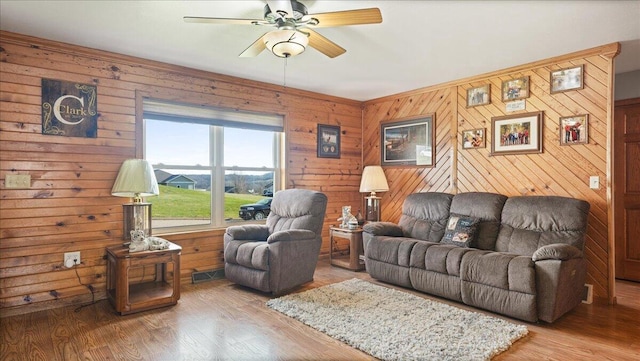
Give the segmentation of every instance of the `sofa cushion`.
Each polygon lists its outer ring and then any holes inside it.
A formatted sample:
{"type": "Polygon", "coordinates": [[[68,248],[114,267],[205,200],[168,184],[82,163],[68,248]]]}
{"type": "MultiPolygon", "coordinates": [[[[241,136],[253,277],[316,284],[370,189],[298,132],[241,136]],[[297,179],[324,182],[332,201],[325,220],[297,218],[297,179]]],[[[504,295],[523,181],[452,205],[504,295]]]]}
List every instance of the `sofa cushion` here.
{"type": "Polygon", "coordinates": [[[479,218],[480,222],[477,227],[475,247],[479,249],[488,250],[494,250],[497,236],[499,231],[502,211],[504,204],[508,196],[494,193],[482,192],[466,192],[457,194],[452,198],[451,208],[451,212],[462,215],[479,218]]]}
{"type": "Polygon", "coordinates": [[[558,243],[569,244],[582,251],[584,247],[584,233],[586,229],[588,215],[590,206],[588,202],[577,199],[555,196],[516,196],[508,199],[505,203],[502,213],[502,225],[496,241],[496,251],[514,253],[521,255],[532,256],[538,248],[551,244],[558,243]]]}
{"type": "Polygon", "coordinates": [[[451,201],[454,195],[436,192],[428,192],[426,193],[416,193],[408,195],[403,203],[402,214],[398,224],[402,229],[405,237],[435,242],[440,242],[444,234],[445,227],[449,217],[451,201]]]}
{"type": "Polygon", "coordinates": [[[476,232],[480,219],[476,218],[452,213],[449,218],[444,235],[440,243],[451,244],[467,248],[476,246],[476,232]]]}
{"type": "Polygon", "coordinates": [[[420,241],[414,239],[402,237],[394,237],[376,236],[368,243],[365,252],[366,258],[382,262],[388,264],[409,267],[409,263],[411,251],[415,243],[420,241]]]}
{"type": "Polygon", "coordinates": [[[269,248],[267,242],[235,241],[229,241],[225,247],[224,256],[225,262],[265,271],[269,270],[269,248]]]}
{"type": "Polygon", "coordinates": [[[504,253],[487,251],[474,250],[464,254],[461,265],[460,277],[464,281],[486,285],[510,291],[532,294],[536,294],[535,273],[535,268],[534,263],[530,257],[504,253]]]}

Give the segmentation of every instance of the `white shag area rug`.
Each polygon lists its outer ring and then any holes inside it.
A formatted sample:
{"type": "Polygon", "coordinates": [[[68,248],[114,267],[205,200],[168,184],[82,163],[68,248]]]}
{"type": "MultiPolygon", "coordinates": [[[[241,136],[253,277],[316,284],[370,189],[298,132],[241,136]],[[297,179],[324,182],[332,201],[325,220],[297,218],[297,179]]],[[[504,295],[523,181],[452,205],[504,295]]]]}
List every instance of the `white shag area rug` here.
{"type": "Polygon", "coordinates": [[[488,360],[507,349],[517,340],[528,334],[527,326],[516,324],[494,317],[461,309],[404,292],[380,286],[356,278],[349,280],[274,299],[268,301],[267,306],[360,350],[382,360],[488,360]]]}

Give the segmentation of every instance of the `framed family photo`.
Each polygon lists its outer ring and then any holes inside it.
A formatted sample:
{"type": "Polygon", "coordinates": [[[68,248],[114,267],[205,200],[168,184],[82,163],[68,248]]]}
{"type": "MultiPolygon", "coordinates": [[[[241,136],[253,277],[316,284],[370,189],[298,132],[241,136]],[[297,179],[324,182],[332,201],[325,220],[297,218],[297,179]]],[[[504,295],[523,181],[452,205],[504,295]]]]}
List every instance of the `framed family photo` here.
{"type": "Polygon", "coordinates": [[[529,77],[525,76],[520,78],[503,81],[501,86],[502,90],[502,101],[505,102],[522,99],[528,98],[530,94],[529,91],[529,77]]]}
{"type": "Polygon", "coordinates": [[[584,88],[583,77],[584,73],[582,65],[574,67],[561,69],[554,71],[550,72],[550,82],[551,86],[550,92],[551,94],[573,90],[582,89],[584,88]]]}
{"type": "Polygon", "coordinates": [[[533,153],[542,153],[543,149],[542,142],[542,132],[543,112],[532,112],[523,114],[494,117],[492,118],[491,139],[491,155],[503,155],[533,153]]]}
{"type": "Polygon", "coordinates": [[[588,113],[583,115],[579,115],[566,117],[560,117],[560,122],[559,126],[560,132],[560,145],[567,145],[588,144],[588,113]]]}
{"type": "Polygon", "coordinates": [[[462,131],[462,149],[471,149],[484,148],[486,147],[485,136],[485,128],[480,128],[476,129],[466,130],[462,131]]]}
{"type": "Polygon", "coordinates": [[[433,166],[435,158],[434,135],[433,129],[434,125],[434,115],[428,115],[400,121],[382,123],[380,132],[381,136],[381,165],[385,166],[400,165],[433,166]]]}
{"type": "Polygon", "coordinates": [[[340,158],[340,128],[341,127],[337,126],[318,124],[317,131],[317,156],[320,158],[340,158]]]}
{"type": "Polygon", "coordinates": [[[490,83],[482,86],[471,88],[467,90],[467,108],[482,105],[490,104],[490,83]]]}

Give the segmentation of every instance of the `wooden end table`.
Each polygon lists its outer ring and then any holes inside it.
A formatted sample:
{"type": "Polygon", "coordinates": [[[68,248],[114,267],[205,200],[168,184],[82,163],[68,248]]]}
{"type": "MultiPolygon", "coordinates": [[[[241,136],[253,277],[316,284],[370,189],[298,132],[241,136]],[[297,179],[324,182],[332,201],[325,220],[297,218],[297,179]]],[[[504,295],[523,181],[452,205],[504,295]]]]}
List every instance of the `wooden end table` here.
{"type": "Polygon", "coordinates": [[[107,247],[107,297],[117,312],[122,315],[176,304],[180,297],[180,263],[181,247],[170,242],[170,248],[163,250],[134,252],[130,253],[128,248],[121,245],[111,247],[107,247]]]}
{"type": "Polygon", "coordinates": [[[354,271],[361,271],[365,269],[364,259],[363,242],[362,234],[363,232],[362,228],[350,229],[331,226],[330,229],[330,262],[332,265],[348,269],[354,271]],[[337,250],[337,238],[340,238],[349,240],[349,248],[345,251],[337,250]]]}

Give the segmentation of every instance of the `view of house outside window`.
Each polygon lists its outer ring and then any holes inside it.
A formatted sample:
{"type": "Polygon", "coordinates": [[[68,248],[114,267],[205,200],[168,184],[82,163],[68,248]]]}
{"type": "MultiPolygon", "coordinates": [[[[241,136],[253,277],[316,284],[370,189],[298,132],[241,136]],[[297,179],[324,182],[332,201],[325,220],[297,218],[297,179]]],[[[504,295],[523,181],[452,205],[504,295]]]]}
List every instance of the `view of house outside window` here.
{"type": "Polygon", "coordinates": [[[225,227],[233,223],[263,221],[270,211],[270,201],[274,191],[279,188],[275,180],[278,171],[280,149],[283,136],[281,132],[268,130],[237,128],[226,124],[222,126],[190,122],[189,118],[180,119],[174,116],[169,120],[158,120],[145,114],[145,157],[153,166],[160,190],[160,196],[146,198],[152,205],[152,229],[162,232],[169,230],[225,227]]]}

